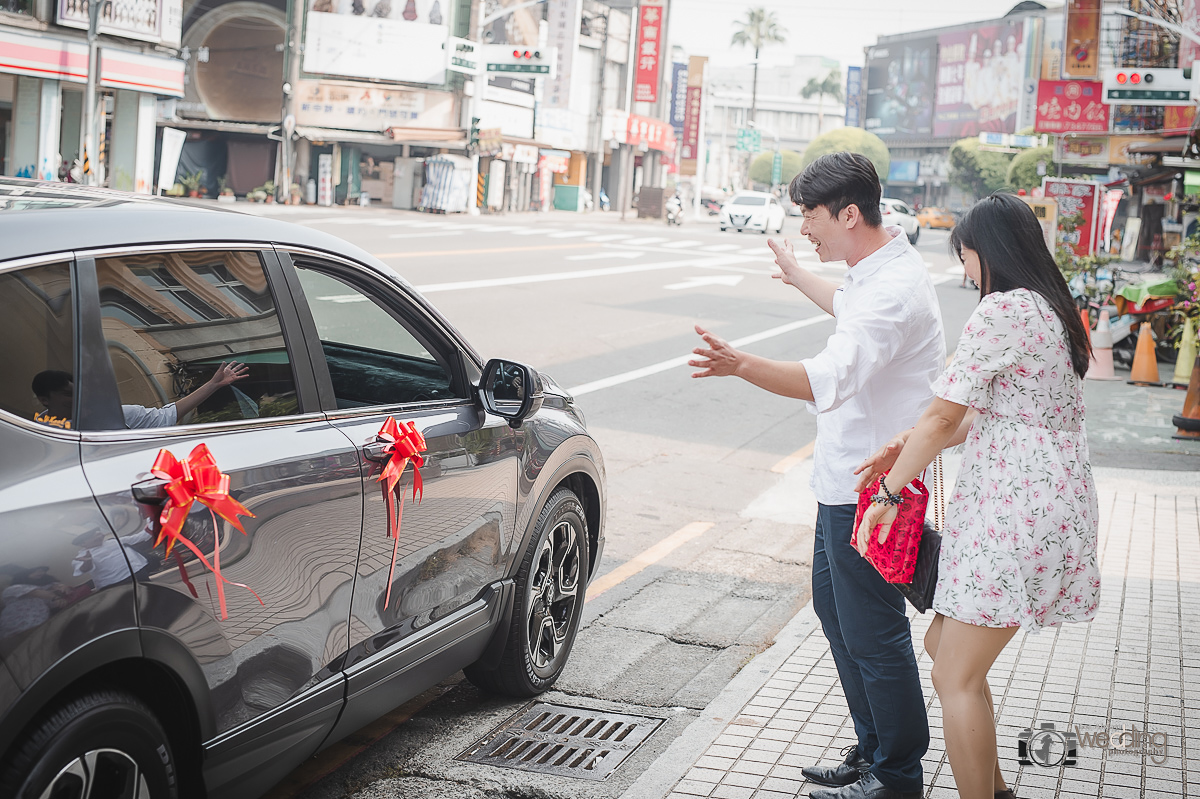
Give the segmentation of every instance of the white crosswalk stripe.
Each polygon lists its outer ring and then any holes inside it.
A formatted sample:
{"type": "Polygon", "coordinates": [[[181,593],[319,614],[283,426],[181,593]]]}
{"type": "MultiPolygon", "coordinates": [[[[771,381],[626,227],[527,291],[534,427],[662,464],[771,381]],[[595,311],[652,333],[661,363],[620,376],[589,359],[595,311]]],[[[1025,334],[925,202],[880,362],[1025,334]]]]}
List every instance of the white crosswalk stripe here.
{"type": "Polygon", "coordinates": [[[685,240],[678,240],[659,245],[664,248],[675,249],[689,248],[704,243],[697,240],[683,239],[685,240]]]}
{"type": "Polygon", "coordinates": [[[594,231],[586,230],[567,230],[549,234],[547,238],[559,239],[562,238],[573,238],[587,236],[591,235],[594,231]]]}
{"type": "Polygon", "coordinates": [[[659,237],[641,237],[626,240],[621,244],[632,245],[649,245],[669,241],[669,238],[659,237]]]}
{"type": "Polygon", "coordinates": [[[604,234],[602,235],[592,236],[588,238],[588,241],[597,242],[612,242],[632,238],[626,234],[604,234]]]}

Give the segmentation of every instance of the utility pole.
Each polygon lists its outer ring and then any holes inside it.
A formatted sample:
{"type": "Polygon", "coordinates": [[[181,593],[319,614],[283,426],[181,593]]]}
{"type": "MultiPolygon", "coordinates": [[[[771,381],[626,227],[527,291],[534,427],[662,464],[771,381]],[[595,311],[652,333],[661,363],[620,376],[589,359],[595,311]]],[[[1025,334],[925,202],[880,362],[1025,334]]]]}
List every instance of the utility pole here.
{"type": "Polygon", "coordinates": [[[603,122],[605,106],[605,86],[611,7],[605,6],[608,11],[603,15],[604,29],[600,54],[600,65],[599,84],[596,113],[596,131],[595,140],[596,163],[591,177],[593,205],[591,210],[595,212],[601,209],[602,172],[606,143],[604,139],[604,126],[603,122]]]}
{"type": "Polygon", "coordinates": [[[295,165],[295,145],[293,137],[295,129],[294,103],[293,99],[297,80],[299,76],[299,60],[297,56],[297,41],[299,34],[297,19],[299,4],[294,0],[288,0],[286,11],[286,24],[284,49],[284,82],[282,88],[281,128],[280,151],[280,168],[276,188],[276,201],[288,204],[291,199],[291,185],[294,181],[295,165]]]}
{"type": "Polygon", "coordinates": [[[84,170],[83,179],[84,185],[98,186],[96,178],[98,163],[96,128],[96,90],[99,67],[98,36],[98,22],[104,4],[111,0],[88,0],[89,25],[87,37],[88,47],[88,67],[84,98],[83,162],[84,170]]]}

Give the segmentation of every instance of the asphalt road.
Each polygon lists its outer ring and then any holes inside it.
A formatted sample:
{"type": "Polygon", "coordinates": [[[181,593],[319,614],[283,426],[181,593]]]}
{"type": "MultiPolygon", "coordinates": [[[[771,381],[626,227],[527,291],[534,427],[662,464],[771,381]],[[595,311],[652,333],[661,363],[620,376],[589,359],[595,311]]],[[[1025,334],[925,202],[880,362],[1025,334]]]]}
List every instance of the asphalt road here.
{"type": "MultiPolygon", "coordinates": [[[[772,279],[773,259],[762,234],[719,232],[715,219],[687,220],[682,227],[606,214],[579,215],[439,216],[372,209],[268,209],[256,209],[338,235],[377,255],[425,293],[485,356],[527,361],[572,390],[605,454],[609,492],[606,552],[590,593],[581,631],[565,675],[542,701],[663,718],[665,723],[607,781],[589,782],[459,762],[455,757],[527,703],[482,695],[457,677],[312,760],[275,791],[274,797],[477,796],[618,797],[808,600],[814,503],[807,490],[808,454],[816,423],[800,402],[771,396],[735,378],[694,380],[684,362],[697,342],[695,323],[766,358],[799,360],[821,351],[833,321],[796,290],[772,279]]],[[[959,287],[961,268],[948,254],[946,232],[923,230],[918,246],[937,284],[951,350],[978,296],[959,287]]],[[[836,282],[845,266],[820,264],[792,217],[784,227],[803,263],[836,282]]]]}

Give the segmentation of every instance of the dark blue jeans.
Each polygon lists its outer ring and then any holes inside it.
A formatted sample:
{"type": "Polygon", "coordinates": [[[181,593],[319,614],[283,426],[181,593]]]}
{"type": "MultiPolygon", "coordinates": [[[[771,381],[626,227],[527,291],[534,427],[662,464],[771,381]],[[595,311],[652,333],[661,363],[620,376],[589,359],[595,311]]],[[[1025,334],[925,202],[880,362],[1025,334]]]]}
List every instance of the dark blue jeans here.
{"type": "Polygon", "coordinates": [[[926,707],[914,654],[905,601],[850,544],[856,509],[854,505],[818,505],[812,580],[813,605],[830,645],[857,734],[859,751],[872,762],[871,772],[887,787],[904,792],[923,790],[921,759],[928,747],[929,735],[926,707]]]}

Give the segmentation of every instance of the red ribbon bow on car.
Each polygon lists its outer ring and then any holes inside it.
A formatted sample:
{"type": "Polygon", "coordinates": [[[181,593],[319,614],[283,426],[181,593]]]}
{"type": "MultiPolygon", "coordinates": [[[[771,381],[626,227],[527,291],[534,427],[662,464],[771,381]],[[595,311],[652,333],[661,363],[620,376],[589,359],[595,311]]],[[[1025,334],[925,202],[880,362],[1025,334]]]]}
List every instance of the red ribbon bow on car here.
{"type": "Polygon", "coordinates": [[[394,540],[392,557],[385,600],[385,609],[389,606],[396,558],[398,552],[399,532],[404,506],[404,494],[399,488],[399,482],[408,463],[412,461],[414,468],[412,491],[414,501],[419,502],[423,496],[423,483],[419,469],[425,462],[421,454],[427,450],[425,439],[412,422],[397,423],[393,416],[388,416],[377,435],[377,440],[385,443],[383,453],[387,458],[386,464],[376,481],[382,483],[383,497],[388,509],[388,533],[394,540]]]}
{"type": "Polygon", "coordinates": [[[216,518],[218,514],[245,535],[245,531],[238,517],[244,515],[254,518],[254,514],[229,495],[229,477],[219,469],[211,452],[206,444],[201,443],[194,448],[186,460],[180,461],[168,450],[161,448],[151,469],[153,475],[168,482],[165,488],[167,499],[159,518],[161,526],[154,546],[167,539],[165,554],[169,555],[176,542],[183,543],[213,574],[216,582],[222,620],[228,618],[224,589],[225,582],[248,589],[262,603],[261,598],[246,585],[227,580],[220,572],[220,529],[216,518]],[[214,550],[211,564],[200,549],[181,532],[192,506],[197,501],[209,508],[214,524],[214,550]]]}

